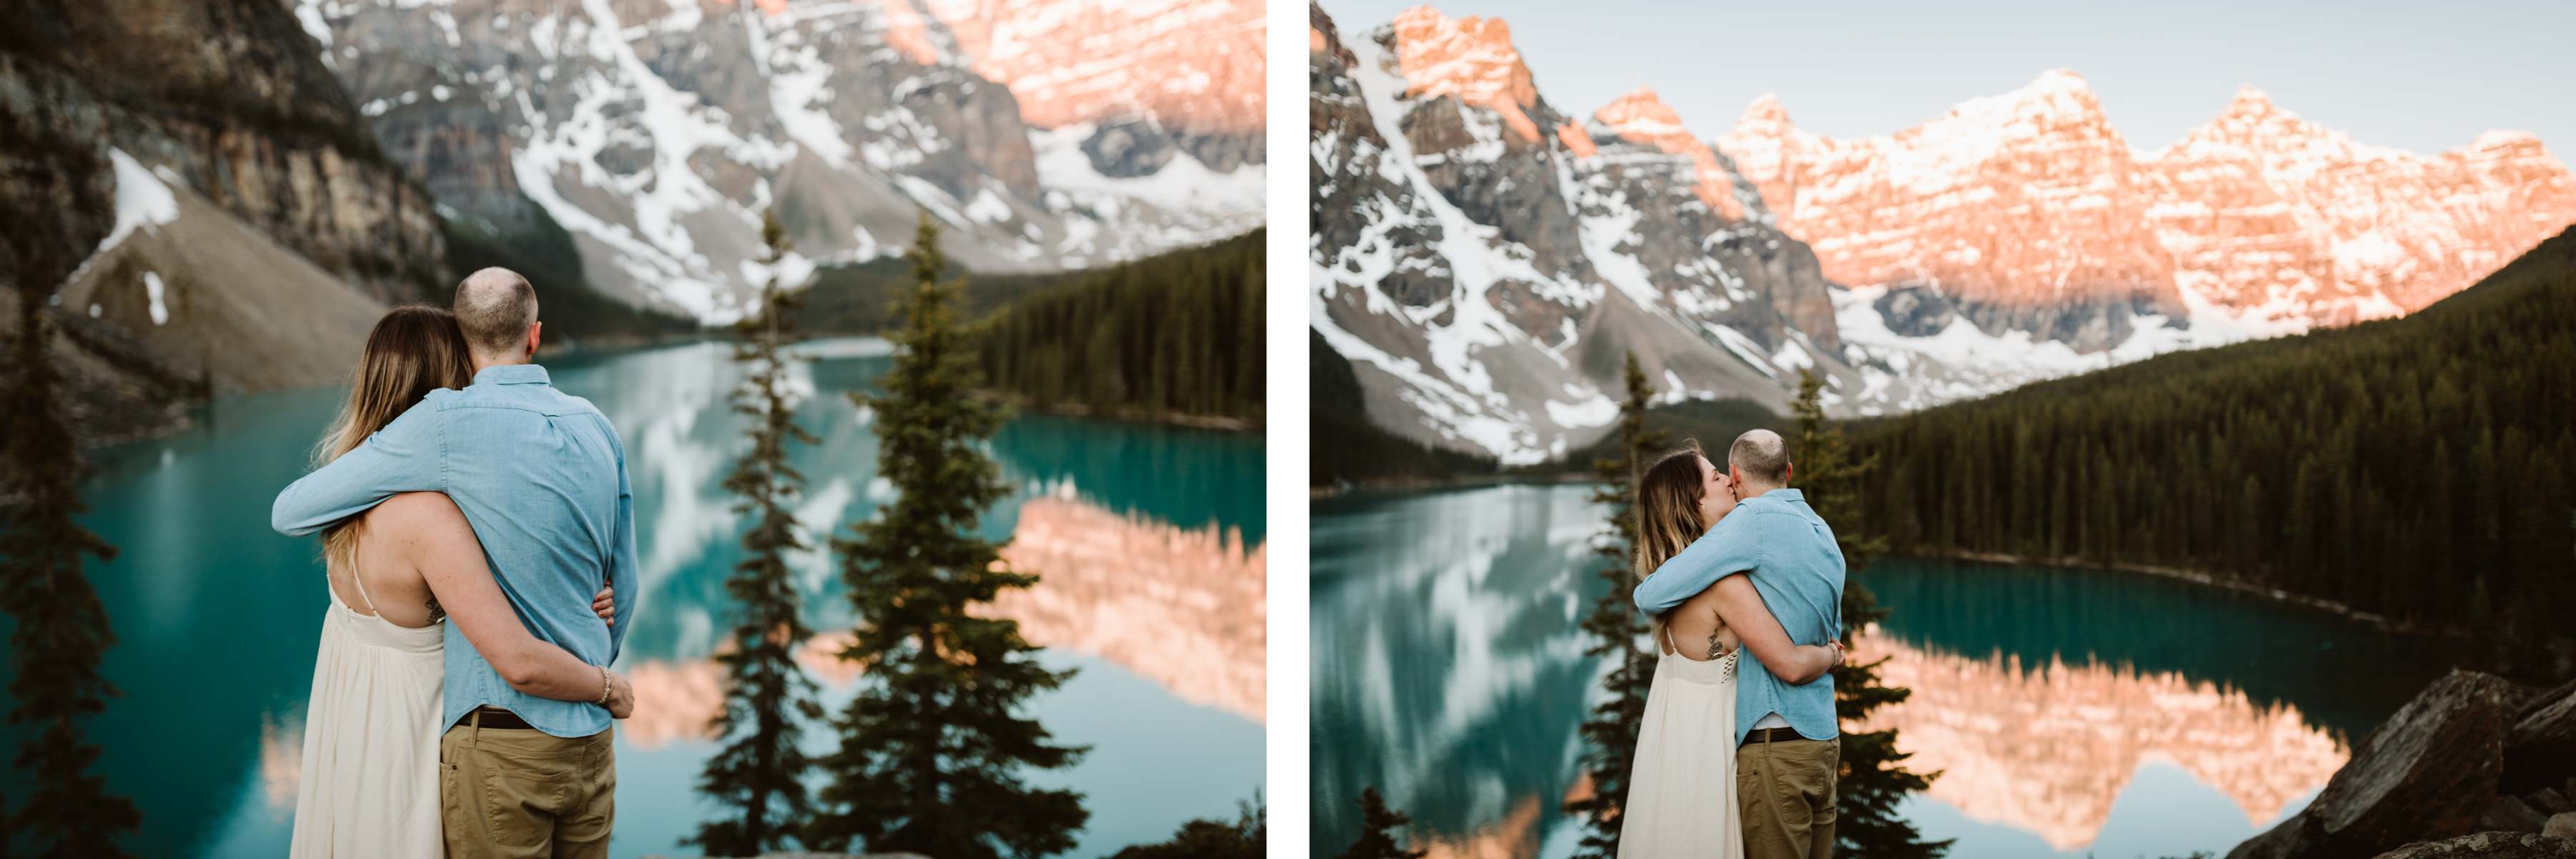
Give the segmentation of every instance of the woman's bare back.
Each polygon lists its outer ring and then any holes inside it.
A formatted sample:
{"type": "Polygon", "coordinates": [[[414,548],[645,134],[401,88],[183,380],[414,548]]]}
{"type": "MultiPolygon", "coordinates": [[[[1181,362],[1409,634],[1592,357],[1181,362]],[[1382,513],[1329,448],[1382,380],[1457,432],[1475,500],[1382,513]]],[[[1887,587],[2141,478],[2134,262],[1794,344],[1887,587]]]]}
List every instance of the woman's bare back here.
{"type": "Polygon", "coordinates": [[[438,493],[399,494],[361,516],[355,551],[355,570],[330,569],[330,584],[343,603],[362,614],[376,615],[398,626],[417,629],[431,625],[442,617],[415,555],[426,545],[460,545],[455,540],[425,541],[420,538],[461,532],[466,537],[461,546],[479,546],[472,538],[471,526],[451,500],[438,493]],[[364,575],[363,591],[353,582],[352,575],[364,575]]]}
{"type": "Polygon", "coordinates": [[[1699,661],[1716,659],[1738,648],[1741,640],[1723,621],[1717,612],[1717,590],[1713,587],[1703,591],[1669,612],[1665,617],[1665,630],[1669,637],[1668,645],[1684,657],[1699,661]]]}

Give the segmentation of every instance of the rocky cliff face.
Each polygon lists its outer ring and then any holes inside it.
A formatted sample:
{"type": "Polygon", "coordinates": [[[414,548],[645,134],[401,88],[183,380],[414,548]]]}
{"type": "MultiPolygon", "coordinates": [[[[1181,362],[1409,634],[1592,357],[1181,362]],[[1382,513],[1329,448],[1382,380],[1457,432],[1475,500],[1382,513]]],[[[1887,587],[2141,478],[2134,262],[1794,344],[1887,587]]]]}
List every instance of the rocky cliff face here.
{"type": "Polygon", "coordinates": [[[20,6],[0,46],[0,209],[13,227],[0,236],[0,283],[47,291],[75,427],[91,442],[163,432],[185,420],[184,404],[216,392],[329,383],[344,374],[365,327],[386,303],[428,298],[442,279],[443,236],[430,200],[377,145],[286,10],[269,0],[38,0],[20,6]]]}
{"type": "Polygon", "coordinates": [[[1858,382],[1837,356],[1839,333],[1816,258],[1804,245],[1749,215],[1715,151],[1672,138],[1679,121],[1649,94],[1632,96],[1581,122],[1547,103],[1501,21],[1450,18],[1422,7],[1361,38],[1346,37],[1319,7],[1310,7],[1310,91],[1315,329],[1357,371],[1368,413],[1390,428],[1430,442],[1527,462],[1595,439],[1615,416],[1617,373],[1631,350],[1667,395],[1745,396],[1779,407],[1803,366],[1822,369],[1838,386],[1858,382]]]}
{"type": "Polygon", "coordinates": [[[122,150],[141,162],[169,170],[210,202],[382,300],[421,297],[436,282],[444,249],[432,204],[365,132],[355,107],[319,63],[302,52],[294,22],[269,0],[34,0],[14,16],[0,69],[0,105],[28,146],[10,146],[12,160],[57,172],[82,192],[51,198],[15,178],[0,193],[13,210],[71,225],[48,241],[72,243],[83,260],[109,232],[115,203],[107,149],[122,150]]]}
{"type": "MultiPolygon", "coordinates": [[[[1107,99],[1121,80],[1094,66],[1062,67],[1105,32],[1159,23],[1166,43],[1241,41],[1243,22],[1191,19],[1174,9],[1103,10],[1084,3],[753,3],[718,0],[447,0],[289,0],[329,67],[348,87],[390,150],[460,214],[510,230],[539,208],[570,232],[596,285],[630,302],[717,321],[739,314],[757,274],[759,210],[776,205],[798,246],[796,265],[899,253],[922,210],[942,223],[950,255],[977,271],[1076,269],[1235,234],[1260,221],[1260,167],[1238,147],[1170,144],[1164,131],[1241,112],[1239,99],[1161,89],[1130,103],[1107,99]],[[1023,84],[1053,112],[1039,113],[1013,89],[1023,84]]],[[[1170,51],[1127,58],[1124,81],[1202,74],[1195,55],[1170,51]]]]}

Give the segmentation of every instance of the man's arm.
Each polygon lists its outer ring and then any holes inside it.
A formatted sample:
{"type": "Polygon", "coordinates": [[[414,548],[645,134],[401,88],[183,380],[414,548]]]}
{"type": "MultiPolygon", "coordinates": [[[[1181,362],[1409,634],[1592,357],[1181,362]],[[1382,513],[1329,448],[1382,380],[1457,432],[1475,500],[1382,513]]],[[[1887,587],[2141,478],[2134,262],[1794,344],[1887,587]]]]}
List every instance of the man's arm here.
{"type": "Polygon", "coordinates": [[[610,662],[614,663],[622,648],[622,642],[634,614],[634,605],[638,592],[635,582],[635,555],[636,537],[633,522],[633,496],[622,444],[612,425],[607,428],[617,467],[618,495],[613,526],[612,547],[607,579],[614,593],[615,613],[611,625],[611,645],[610,662]]]}
{"type": "Polygon", "coordinates": [[[1674,608],[1729,574],[1754,569],[1759,543],[1754,538],[1750,513],[1738,513],[1725,518],[1680,553],[1662,564],[1656,572],[1637,585],[1633,596],[1636,606],[1648,614],[1657,614],[1674,608]]]}
{"type": "Polygon", "coordinates": [[[356,448],[289,485],[273,501],[272,528],[289,537],[306,536],[369,509],[396,494],[409,491],[446,491],[440,460],[442,419],[436,407],[425,402],[414,406],[356,448]]]}

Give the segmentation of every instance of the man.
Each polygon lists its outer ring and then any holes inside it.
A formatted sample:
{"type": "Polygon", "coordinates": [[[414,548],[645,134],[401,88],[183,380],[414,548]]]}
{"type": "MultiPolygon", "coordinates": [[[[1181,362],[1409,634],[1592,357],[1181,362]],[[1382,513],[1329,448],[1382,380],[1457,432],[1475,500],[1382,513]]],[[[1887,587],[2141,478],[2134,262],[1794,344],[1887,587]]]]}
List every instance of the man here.
{"type": "MultiPolygon", "coordinates": [[[[1709,587],[1718,588],[1720,617],[1732,628],[1745,629],[1767,611],[1796,645],[1824,644],[1837,640],[1845,563],[1832,530],[1788,483],[1792,472],[1783,438],[1769,430],[1744,432],[1729,448],[1726,465],[1741,502],[1719,523],[1637,586],[1635,605],[1651,614],[1670,610],[1709,587]]],[[[1750,640],[1739,663],[1736,708],[1738,796],[1747,859],[1827,859],[1833,848],[1839,744],[1831,676],[1803,685],[1787,685],[1766,668],[1750,640]]]]}
{"type": "MultiPolygon", "coordinates": [[[[274,502],[273,526],[290,537],[311,534],[406,491],[445,492],[467,518],[505,595],[530,631],[596,666],[613,663],[632,615],[635,570],[632,500],[621,441],[607,419],[588,401],[553,390],[546,369],[531,363],[540,341],[537,296],[523,276],[489,267],[472,274],[457,287],[452,307],[473,356],[474,382],[462,391],[436,390],[362,445],[287,487],[274,502]],[[601,625],[591,600],[604,578],[614,593],[614,623],[601,625]]],[[[614,768],[610,714],[596,704],[545,699],[517,691],[469,644],[456,624],[447,624],[439,789],[447,850],[456,859],[499,856],[605,857],[613,818],[614,768]]]]}

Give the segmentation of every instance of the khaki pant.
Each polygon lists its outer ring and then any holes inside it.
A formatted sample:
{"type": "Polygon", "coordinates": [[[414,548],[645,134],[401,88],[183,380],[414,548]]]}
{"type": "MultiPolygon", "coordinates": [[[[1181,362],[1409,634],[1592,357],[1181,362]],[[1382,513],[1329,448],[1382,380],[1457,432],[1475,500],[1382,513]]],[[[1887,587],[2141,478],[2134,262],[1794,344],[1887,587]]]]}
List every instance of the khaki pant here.
{"type": "Polygon", "coordinates": [[[1797,740],[1774,742],[1752,741],[1737,751],[1739,809],[1744,826],[1745,859],[1830,859],[1835,842],[1836,800],[1835,783],[1839,765],[1839,740],[1797,740]]]}
{"type": "Polygon", "coordinates": [[[615,772],[612,730],[581,738],[558,738],[539,731],[478,727],[479,717],[470,715],[441,737],[439,784],[446,849],[450,859],[606,859],[614,811],[615,772]]]}

